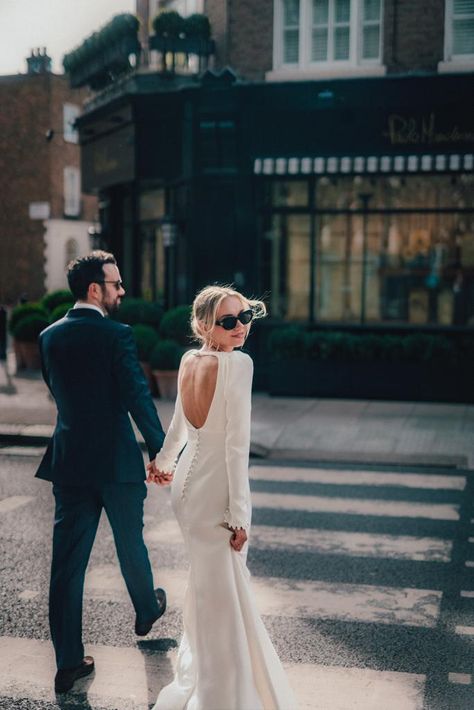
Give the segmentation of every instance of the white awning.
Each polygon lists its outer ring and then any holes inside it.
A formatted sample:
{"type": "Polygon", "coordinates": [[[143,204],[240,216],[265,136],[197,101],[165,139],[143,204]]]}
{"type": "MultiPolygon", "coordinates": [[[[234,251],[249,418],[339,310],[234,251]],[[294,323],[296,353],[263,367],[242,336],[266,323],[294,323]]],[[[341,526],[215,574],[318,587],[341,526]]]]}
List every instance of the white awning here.
{"type": "Polygon", "coordinates": [[[301,157],[259,157],[254,160],[254,175],[315,175],[394,173],[457,172],[469,172],[474,170],[474,153],[465,154],[429,154],[393,155],[335,156],[301,157]]]}

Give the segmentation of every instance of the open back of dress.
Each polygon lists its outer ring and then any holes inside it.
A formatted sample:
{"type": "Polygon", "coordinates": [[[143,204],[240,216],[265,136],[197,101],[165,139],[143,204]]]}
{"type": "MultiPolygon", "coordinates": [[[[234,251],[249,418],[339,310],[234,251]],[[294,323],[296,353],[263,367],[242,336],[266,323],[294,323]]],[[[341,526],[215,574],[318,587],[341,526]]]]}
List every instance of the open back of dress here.
{"type": "Polygon", "coordinates": [[[196,429],[202,429],[205,425],[212,405],[216,390],[218,370],[218,363],[217,356],[210,354],[202,354],[194,357],[188,357],[183,363],[180,374],[180,395],[184,415],[190,424],[196,429]]]}

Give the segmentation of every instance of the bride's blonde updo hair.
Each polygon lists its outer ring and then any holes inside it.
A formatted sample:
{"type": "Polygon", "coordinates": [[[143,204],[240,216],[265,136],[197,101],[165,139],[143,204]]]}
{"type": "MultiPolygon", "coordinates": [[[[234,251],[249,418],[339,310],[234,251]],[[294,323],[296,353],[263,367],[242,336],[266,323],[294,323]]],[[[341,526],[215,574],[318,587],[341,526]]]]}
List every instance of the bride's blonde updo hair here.
{"type": "Polygon", "coordinates": [[[252,309],[254,319],[265,317],[267,312],[266,307],[263,301],[254,299],[247,298],[233,288],[229,285],[211,285],[202,289],[196,296],[192,305],[191,328],[195,340],[199,342],[203,345],[209,344],[211,340],[210,334],[215,324],[218,309],[224,298],[231,296],[237,297],[241,302],[244,310],[252,309]]]}

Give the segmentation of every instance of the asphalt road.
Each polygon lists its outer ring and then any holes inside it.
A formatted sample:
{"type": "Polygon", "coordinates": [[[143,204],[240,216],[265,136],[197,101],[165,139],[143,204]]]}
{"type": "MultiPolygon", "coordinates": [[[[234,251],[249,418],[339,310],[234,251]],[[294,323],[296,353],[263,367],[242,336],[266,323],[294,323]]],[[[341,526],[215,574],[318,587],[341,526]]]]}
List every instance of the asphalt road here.
{"type": "MultiPolygon", "coordinates": [[[[359,466],[322,466],[254,461],[250,470],[254,510],[249,562],[259,609],[304,710],[472,710],[474,706],[474,478],[470,471],[359,466]]],[[[102,518],[89,566],[84,600],[84,636],[86,651],[96,656],[96,677],[82,681],[58,703],[51,689],[54,670],[47,618],[47,597],[53,508],[50,485],[33,479],[39,451],[6,448],[0,454],[0,708],[110,710],[143,710],[152,704],[161,686],[170,680],[182,626],[181,611],[187,564],[180,536],[170,508],[169,491],[152,487],[145,506],[145,533],[157,585],[166,587],[169,594],[169,610],[146,639],[138,641],[133,632],[133,611],[121,578],[108,522],[102,518]]]]}

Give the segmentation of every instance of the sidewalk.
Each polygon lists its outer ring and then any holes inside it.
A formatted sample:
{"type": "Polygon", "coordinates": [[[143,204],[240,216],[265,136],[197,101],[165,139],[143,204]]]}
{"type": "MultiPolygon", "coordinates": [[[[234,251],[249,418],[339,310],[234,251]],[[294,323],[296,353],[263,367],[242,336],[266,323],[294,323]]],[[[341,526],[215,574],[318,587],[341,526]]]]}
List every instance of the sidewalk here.
{"type": "MultiPolygon", "coordinates": [[[[439,466],[457,466],[474,468],[474,405],[297,398],[276,398],[257,392],[253,397],[251,454],[265,458],[293,460],[297,459],[326,462],[439,466]]],[[[0,362],[0,445],[25,444],[44,446],[53,432],[56,409],[38,372],[12,377],[9,389],[4,369],[0,362]]],[[[161,421],[166,429],[171,419],[174,403],[155,399],[161,421]]]]}

